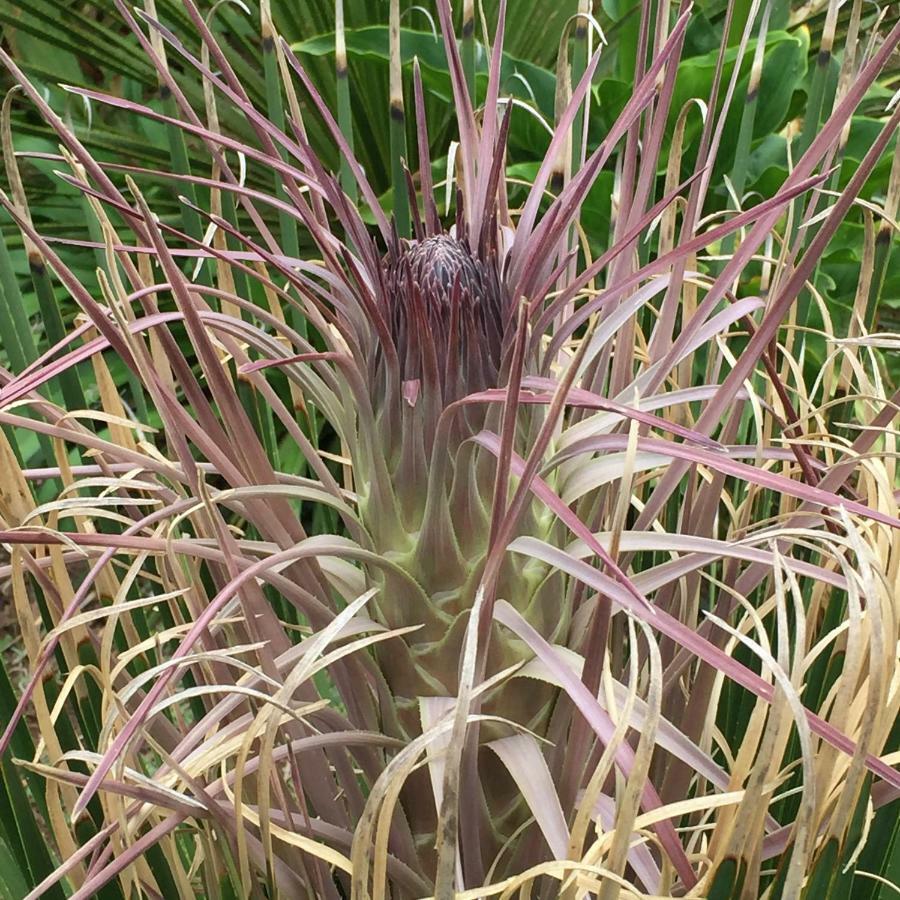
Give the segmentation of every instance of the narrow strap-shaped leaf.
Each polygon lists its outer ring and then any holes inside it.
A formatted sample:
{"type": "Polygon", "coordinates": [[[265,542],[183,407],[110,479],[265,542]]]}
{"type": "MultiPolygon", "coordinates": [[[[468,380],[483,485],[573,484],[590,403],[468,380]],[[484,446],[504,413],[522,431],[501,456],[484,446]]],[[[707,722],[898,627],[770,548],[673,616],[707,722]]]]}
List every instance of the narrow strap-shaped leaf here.
{"type": "MultiPolygon", "coordinates": [[[[354,153],[354,131],[351,104],[344,13],[344,0],[335,0],[335,70],[337,97],[337,120],[350,152],[354,153]]],[[[357,186],[349,161],[342,154],[341,159],[341,183],[344,191],[354,204],[357,200],[357,186]]]]}
{"type": "Polygon", "coordinates": [[[410,234],[410,219],[409,200],[404,169],[407,156],[406,137],[406,118],[402,78],[401,38],[399,0],[390,0],[389,33],[389,68],[390,90],[389,103],[391,176],[393,188],[393,207],[394,221],[399,238],[408,238],[410,234]]]}

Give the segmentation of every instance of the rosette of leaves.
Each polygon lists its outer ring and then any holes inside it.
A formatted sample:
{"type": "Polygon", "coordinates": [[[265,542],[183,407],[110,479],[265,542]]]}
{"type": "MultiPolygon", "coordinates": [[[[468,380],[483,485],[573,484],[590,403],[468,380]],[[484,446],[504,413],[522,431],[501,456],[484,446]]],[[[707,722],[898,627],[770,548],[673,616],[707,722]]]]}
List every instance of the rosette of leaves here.
{"type": "MultiPolygon", "coordinates": [[[[407,89],[400,64],[399,3],[390,4],[392,213],[387,213],[352,149],[345,82],[334,114],[296,56],[265,19],[280,114],[260,110],[193,0],[183,2],[191,36],[118,6],[168,96],[167,110],[80,87],[73,94],[164,125],[208,160],[208,173],[157,171],[95,158],[4,51],[0,58],[59,139],[58,177],[85,198],[94,238],[62,240],[97,256],[97,291],[90,290],[31,219],[5,114],[4,155],[12,191],[0,199],[21,230],[34,266],[75,301],[81,313],[55,347],[0,383],[1,541],[32,676],[11,712],[0,750],[14,746],[31,798],[4,757],[3,841],[38,895],[70,886],[72,895],[397,897],[508,896],[848,896],[868,815],[896,797],[900,776],[882,756],[895,750],[897,501],[893,491],[896,397],[887,397],[864,325],[842,340],[812,385],[792,352],[797,301],[900,122],[892,108],[844,192],[822,193],[852,114],[900,41],[900,26],[849,60],[834,109],[772,197],[709,222],[703,207],[740,71],[723,44],[704,122],[696,171],[682,175],[678,152],[660,157],[690,11],[671,19],[644,7],[632,96],[598,145],[588,139],[597,64],[587,3],[564,36],[548,150],[526,185],[510,173],[508,130],[519,110],[502,88],[505,3],[480,50],[489,61],[483,95],[474,76],[474,4],[465,4],[459,43],[447,0],[435,4],[452,91],[455,132],[445,166],[432,165],[425,91],[418,66],[407,89]],[[581,213],[612,172],[611,230],[598,255],[581,213]],[[87,410],[44,393],[89,360],[98,401],[87,410]],[[50,441],[56,465],[30,469],[15,455],[13,438],[27,430],[50,441]],[[28,806],[52,835],[58,860],[27,846],[15,823],[28,806]],[[152,207],[165,184],[202,226],[194,232],[152,207]],[[185,96],[168,59],[200,74],[203,103],[185,96]],[[343,164],[333,173],[308,139],[313,118],[343,164]],[[245,119],[239,136],[221,125],[223,108],[245,119]],[[41,741],[33,743],[21,717],[31,704],[41,741]],[[130,372],[126,391],[109,374],[113,358],[130,372]],[[415,120],[415,146],[406,146],[405,118],[415,120]],[[260,172],[277,179],[277,191],[259,189],[260,172]]],[[[745,54],[761,10],[752,5],[736,51],[745,54]]]]}

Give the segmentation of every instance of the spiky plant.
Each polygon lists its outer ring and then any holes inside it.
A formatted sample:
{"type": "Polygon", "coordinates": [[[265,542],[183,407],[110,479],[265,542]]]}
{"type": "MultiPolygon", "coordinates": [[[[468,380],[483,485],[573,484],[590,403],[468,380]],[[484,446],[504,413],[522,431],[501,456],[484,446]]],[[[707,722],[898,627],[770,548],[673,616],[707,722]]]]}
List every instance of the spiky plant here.
{"type": "MultiPolygon", "coordinates": [[[[352,151],[338,40],[339,123],[262,5],[264,48],[280,74],[279,117],[257,111],[194,0],[183,0],[200,50],[159,24],[150,1],[139,16],[116,4],[159,76],[168,110],[78,88],[85,100],[163,123],[210,157],[210,174],[151,172],[94,159],[4,51],[0,57],[61,142],[59,177],[83,193],[93,218],[99,289],[92,293],[32,223],[5,116],[4,151],[12,193],[1,200],[24,233],[33,268],[50,270],[81,310],[68,335],[32,366],[2,375],[0,512],[11,590],[33,672],[0,744],[14,749],[58,862],[22,851],[35,896],[70,889],[72,896],[467,897],[848,897],[874,813],[896,796],[898,529],[892,399],[860,316],[815,383],[805,382],[795,305],[814,301],[816,264],[897,130],[900,108],[890,111],[868,155],[837,196],[816,191],[831,177],[851,115],[900,41],[900,26],[844,62],[838,102],[774,196],[713,222],[703,218],[717,151],[741,67],[714,81],[694,172],[679,184],[685,111],[670,110],[689,14],[643,5],[642,48],[632,93],[613,129],[595,146],[588,130],[596,67],[586,2],[563,40],[556,119],[544,159],[525,187],[508,177],[507,139],[515,111],[502,86],[505,3],[501,1],[479,95],[472,3],[458,47],[448,0],[436,2],[458,127],[445,169],[431,163],[422,72],[411,72],[416,154],[407,152],[398,2],[391,3],[393,211],[388,215],[352,151]],[[96,389],[89,409],[60,408],[40,392],[90,359],[96,389]],[[582,210],[606,171],[617,174],[610,239],[585,232],[582,210]],[[171,183],[205,226],[201,239],[153,213],[153,196],[171,183]],[[57,465],[28,469],[9,440],[26,430],[51,439],[57,465]],[[311,146],[306,124],[317,116],[344,163],[334,175],[311,146]],[[199,73],[206,105],[192,108],[174,72],[199,73]],[[242,136],[219,128],[221,106],[246,118],[242,136]],[[131,386],[119,391],[109,360],[125,363],[131,386]],[[33,486],[49,479],[57,496],[39,504],[33,486]],[[35,745],[21,717],[31,703],[39,739],[35,745]]],[[[744,57],[760,10],[753,4],[736,51],[744,57]]],[[[857,309],[867,301],[873,254],[866,256],[857,309]]],[[[727,27],[716,71],[726,72],[727,27]]]]}

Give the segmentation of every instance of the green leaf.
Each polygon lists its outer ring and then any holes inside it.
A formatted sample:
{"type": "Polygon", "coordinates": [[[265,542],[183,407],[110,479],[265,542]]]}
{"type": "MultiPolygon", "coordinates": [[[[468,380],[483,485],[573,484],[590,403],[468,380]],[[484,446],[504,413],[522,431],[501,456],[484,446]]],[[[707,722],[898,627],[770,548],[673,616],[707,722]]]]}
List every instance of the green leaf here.
{"type": "Polygon", "coordinates": [[[29,886],[26,874],[20,867],[18,861],[9,849],[4,841],[0,838],[0,900],[20,900],[29,892],[29,886]]]}
{"type": "Polygon", "coordinates": [[[829,896],[832,882],[836,875],[838,862],[838,839],[832,838],[826,844],[819,854],[818,858],[815,862],[806,887],[802,895],[803,900],[813,900],[813,898],[823,898],[829,896]]]}
{"type": "Polygon", "coordinates": [[[717,870],[707,896],[709,900],[729,900],[740,895],[746,873],[745,865],[742,860],[740,864],[736,858],[728,857],[720,864],[717,870]]]}
{"type": "MultiPolygon", "coordinates": [[[[33,809],[18,772],[7,756],[0,757],[0,834],[16,859],[20,870],[27,873],[29,884],[36,885],[55,869],[46,843],[37,826],[33,809]]],[[[58,884],[46,890],[45,896],[62,900],[64,895],[58,884]]]]}
{"type": "MultiPolygon", "coordinates": [[[[791,33],[777,31],[768,33],[760,84],[758,105],[754,121],[753,140],[759,140],[778,131],[786,120],[793,94],[805,74],[807,65],[808,37],[804,32],[791,33]]],[[[684,104],[693,98],[709,98],[716,69],[718,53],[717,49],[701,57],[684,60],[679,67],[670,116],[670,129],[684,104]]],[[[728,172],[733,163],[743,106],[735,101],[728,110],[715,169],[720,172],[728,172]]],[[[741,64],[741,74],[735,90],[735,97],[745,97],[756,40],[750,42],[741,64]]],[[[703,124],[698,117],[690,116],[685,133],[685,146],[689,148],[700,133],[703,124]]],[[[737,48],[731,46],[726,53],[722,79],[725,84],[732,76],[737,56],[737,48]]]]}
{"type": "MultiPolygon", "coordinates": [[[[401,32],[401,56],[404,67],[410,67],[414,58],[418,57],[423,74],[423,82],[430,91],[448,102],[452,102],[452,92],[443,41],[432,33],[404,28],[401,32]]],[[[502,93],[509,93],[524,100],[533,100],[543,115],[552,118],[555,98],[555,77],[553,72],[504,52],[501,67],[502,93]]],[[[389,40],[387,26],[374,26],[346,31],[348,57],[368,58],[380,61],[387,65],[389,40]]],[[[308,56],[331,56],[334,52],[334,34],[330,33],[292,44],[296,53],[308,56]]],[[[488,60],[483,43],[476,42],[475,50],[476,81],[482,91],[487,80],[488,60]]]]}

